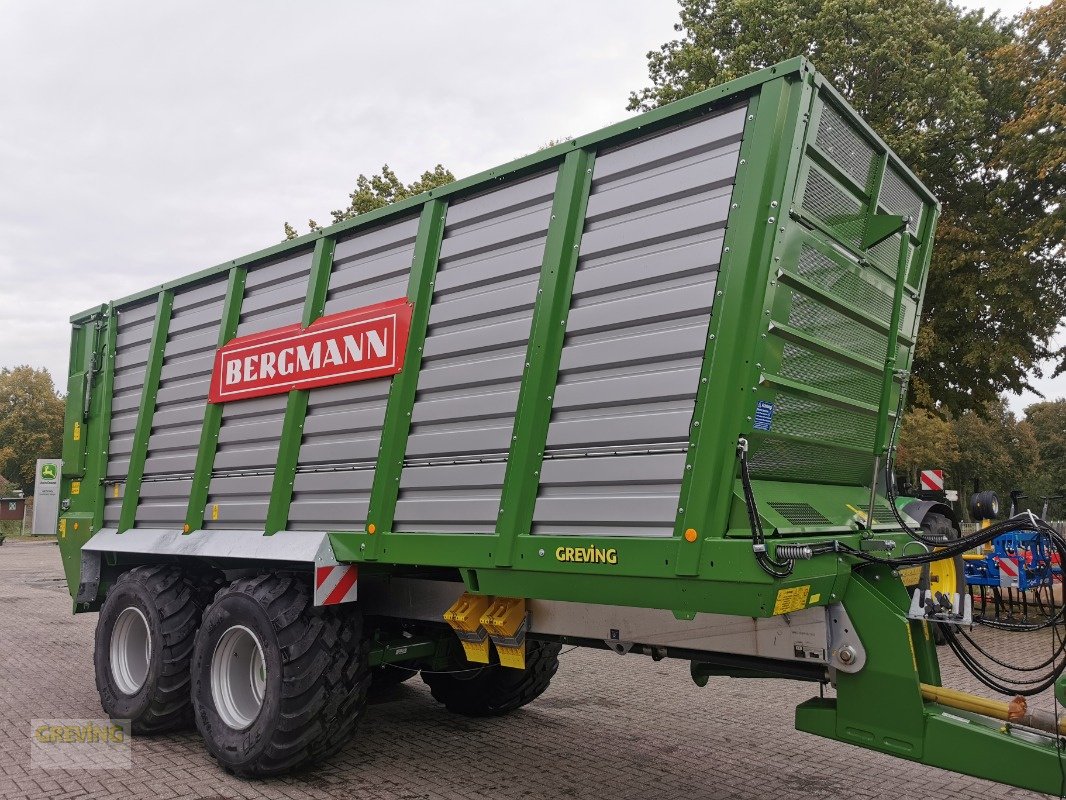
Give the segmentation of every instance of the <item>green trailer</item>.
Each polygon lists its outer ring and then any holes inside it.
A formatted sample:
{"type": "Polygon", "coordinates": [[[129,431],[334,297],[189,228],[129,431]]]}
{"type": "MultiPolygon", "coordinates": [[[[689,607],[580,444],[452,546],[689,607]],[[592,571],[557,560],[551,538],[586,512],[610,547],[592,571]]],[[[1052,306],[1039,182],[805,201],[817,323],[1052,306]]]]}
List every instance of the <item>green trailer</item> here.
{"type": "Polygon", "coordinates": [[[699,685],[716,675],[795,678],[836,689],[797,708],[798,729],[949,769],[1057,794],[1062,777],[1057,735],[1020,731],[941,693],[930,623],[909,614],[910,595],[889,557],[914,545],[879,485],[912,358],[939,206],[933,196],[806,60],[797,58],[444,187],[73,316],[59,541],[75,612],[98,611],[95,672],[105,710],[148,735],[195,722],[214,758],[240,775],[270,775],[326,758],[349,739],[371,686],[419,674],[448,709],[475,717],[507,713],[538,697],[556,672],[562,643],[604,648],[632,657],[685,658],[699,685]]]}

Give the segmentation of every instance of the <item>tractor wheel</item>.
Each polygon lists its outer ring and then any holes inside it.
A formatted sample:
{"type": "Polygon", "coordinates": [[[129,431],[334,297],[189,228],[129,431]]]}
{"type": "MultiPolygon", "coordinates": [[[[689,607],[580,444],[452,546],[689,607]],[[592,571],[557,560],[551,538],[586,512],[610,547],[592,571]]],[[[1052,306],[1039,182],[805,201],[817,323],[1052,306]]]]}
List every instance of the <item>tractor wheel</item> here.
{"type": "Polygon", "coordinates": [[[189,694],[189,669],[195,635],[204,608],[198,600],[195,584],[178,568],[167,566],[139,566],[121,574],[109,591],[99,614],[95,638],[94,662],[96,682],[104,712],[114,719],[131,719],[132,733],[144,735],[176,730],[192,725],[192,712],[189,694]]]}
{"type": "Polygon", "coordinates": [[[558,657],[561,647],[558,643],[527,640],[526,665],[524,670],[503,667],[498,664],[481,665],[465,661],[458,669],[469,669],[469,672],[445,673],[422,672],[422,679],[429,686],[432,696],[451,712],[472,717],[484,717],[505,715],[533,701],[546,690],[559,665],[558,657]]]}
{"type": "MultiPolygon", "coordinates": [[[[967,593],[967,585],[965,577],[965,563],[961,555],[939,560],[923,566],[918,588],[949,594],[959,593],[960,598],[965,598],[967,593]]],[[[928,513],[922,521],[921,526],[927,537],[941,539],[946,542],[954,541],[960,536],[949,517],[935,513],[928,513]]],[[[944,644],[946,640],[939,623],[932,624],[934,639],[937,644],[944,644]]]]}
{"type": "Polygon", "coordinates": [[[344,746],[363,711],[370,678],[361,614],[352,606],[314,607],[310,584],[293,576],[275,573],[240,579],[219,591],[205,613],[196,641],[192,662],[192,701],[198,728],[211,755],[228,771],[247,778],[276,775],[326,759],[344,746]]]}

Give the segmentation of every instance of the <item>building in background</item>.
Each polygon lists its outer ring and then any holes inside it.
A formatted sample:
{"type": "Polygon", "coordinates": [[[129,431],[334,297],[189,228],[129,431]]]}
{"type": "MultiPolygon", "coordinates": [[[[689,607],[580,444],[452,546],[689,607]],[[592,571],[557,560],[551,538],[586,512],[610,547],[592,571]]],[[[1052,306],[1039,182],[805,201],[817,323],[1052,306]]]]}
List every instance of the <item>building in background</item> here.
{"type": "Polygon", "coordinates": [[[0,521],[15,520],[22,522],[24,518],[26,500],[22,490],[0,475],[0,521]]]}

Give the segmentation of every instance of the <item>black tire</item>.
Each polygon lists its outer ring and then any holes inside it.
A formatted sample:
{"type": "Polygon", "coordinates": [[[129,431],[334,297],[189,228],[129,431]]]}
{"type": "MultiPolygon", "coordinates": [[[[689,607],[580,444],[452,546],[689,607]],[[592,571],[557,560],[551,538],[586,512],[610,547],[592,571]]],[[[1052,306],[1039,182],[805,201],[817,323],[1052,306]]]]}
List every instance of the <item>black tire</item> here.
{"type": "Polygon", "coordinates": [[[370,690],[372,692],[386,691],[409,680],[418,674],[418,670],[403,665],[399,666],[383,665],[373,669],[370,690]]]}
{"type": "MultiPolygon", "coordinates": [[[[926,564],[922,568],[919,589],[960,594],[961,599],[967,596],[967,585],[965,577],[965,561],[960,555],[953,558],[956,576],[956,585],[952,587],[932,585],[930,565],[926,564]]],[[[938,539],[948,542],[958,539],[960,535],[951,520],[944,515],[933,512],[926,515],[921,522],[921,527],[925,535],[930,538],[938,539]]],[[[940,623],[931,624],[936,644],[941,645],[947,642],[940,623]]]]}
{"type": "Polygon", "coordinates": [[[198,598],[205,609],[213,602],[215,596],[221,589],[227,585],[225,575],[221,572],[213,570],[208,570],[197,574],[194,578],[194,583],[196,587],[198,598]]]}
{"type": "Polygon", "coordinates": [[[471,669],[470,673],[421,672],[422,679],[429,686],[432,696],[451,712],[472,717],[488,717],[505,715],[531,702],[544,693],[558,669],[561,646],[557,643],[527,640],[526,669],[520,670],[503,667],[498,664],[482,665],[464,661],[457,669],[471,669]]]}
{"type": "Polygon", "coordinates": [[[272,573],[241,579],[219,591],[203,617],[192,660],[192,699],[197,726],[210,753],[225,770],[244,777],[264,777],[285,773],[328,758],[344,746],[363,711],[370,679],[368,663],[369,640],[364,639],[361,613],[349,604],[329,608],[315,607],[309,583],[290,575],[272,573]],[[242,729],[229,726],[216,708],[212,690],[212,663],[221,638],[238,625],[251,632],[259,643],[266,668],[261,707],[248,726],[242,729]]]}
{"type": "Polygon", "coordinates": [[[132,733],[142,735],[178,730],[192,726],[192,711],[189,692],[189,669],[196,631],[204,608],[198,601],[194,583],[178,568],[169,566],[139,566],[121,574],[109,591],[99,613],[95,637],[94,662],[96,683],[104,712],[113,719],[131,719],[132,733]],[[129,687],[129,678],[114,674],[111,651],[117,622],[123,617],[125,628],[129,628],[128,618],[136,627],[138,619],[129,609],[139,612],[140,619],[146,626],[150,649],[146,672],[140,689],[130,694],[123,690],[123,682],[129,687]]]}
{"type": "Polygon", "coordinates": [[[1000,502],[997,494],[993,491],[984,491],[971,495],[969,506],[970,513],[972,518],[977,521],[990,520],[998,518],[1000,510],[1000,502]]]}

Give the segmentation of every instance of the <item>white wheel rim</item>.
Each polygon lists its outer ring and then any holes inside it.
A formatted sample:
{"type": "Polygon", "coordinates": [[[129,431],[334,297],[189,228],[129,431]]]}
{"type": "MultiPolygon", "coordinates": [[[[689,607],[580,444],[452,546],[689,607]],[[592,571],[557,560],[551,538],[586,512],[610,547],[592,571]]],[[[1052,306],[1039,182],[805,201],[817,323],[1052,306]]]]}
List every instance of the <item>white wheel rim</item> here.
{"type": "Polygon", "coordinates": [[[141,611],[134,607],[127,607],[119,614],[112,632],[110,647],[110,665],[112,675],[117,687],[123,694],[132,696],[142,689],[146,681],[152,653],[152,646],[147,619],[141,611]]]}
{"type": "Polygon", "coordinates": [[[211,692],[216,711],[227,726],[236,730],[246,729],[254,722],[262,707],[266,684],[266,670],[262,647],[254,632],[243,626],[233,626],[224,633],[216,645],[211,662],[211,692]]]}

